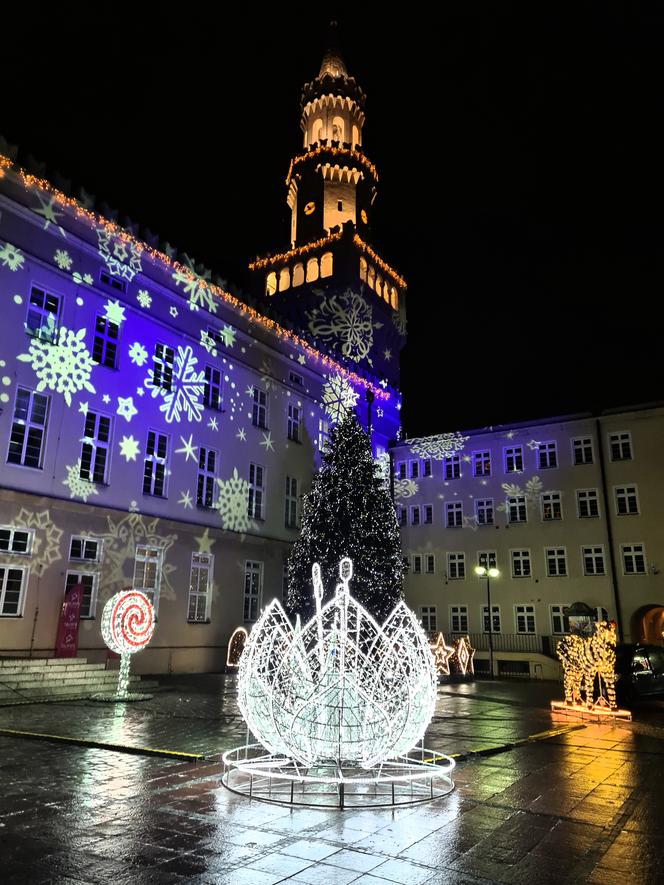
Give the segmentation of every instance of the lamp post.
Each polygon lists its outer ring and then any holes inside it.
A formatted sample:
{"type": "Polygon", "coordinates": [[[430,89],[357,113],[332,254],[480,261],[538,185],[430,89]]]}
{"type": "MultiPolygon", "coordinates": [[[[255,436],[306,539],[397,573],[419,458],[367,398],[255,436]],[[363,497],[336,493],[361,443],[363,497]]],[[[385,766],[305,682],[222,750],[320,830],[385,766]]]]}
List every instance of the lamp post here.
{"type": "Polygon", "coordinates": [[[499,577],[500,573],[495,564],[495,559],[485,554],[481,554],[479,559],[479,563],[474,572],[480,577],[486,577],[487,587],[488,630],[489,658],[489,663],[490,677],[493,677],[493,640],[492,617],[490,586],[490,579],[499,577]]]}

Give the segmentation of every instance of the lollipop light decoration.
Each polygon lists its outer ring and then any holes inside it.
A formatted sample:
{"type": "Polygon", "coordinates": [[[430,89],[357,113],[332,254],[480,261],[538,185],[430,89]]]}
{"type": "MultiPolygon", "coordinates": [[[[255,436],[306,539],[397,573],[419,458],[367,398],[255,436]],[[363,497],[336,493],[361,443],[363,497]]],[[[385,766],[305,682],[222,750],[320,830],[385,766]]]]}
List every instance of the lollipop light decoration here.
{"type": "Polygon", "coordinates": [[[131,700],[148,699],[148,695],[129,692],[129,679],[131,656],[145,648],[151,640],[155,626],[155,617],[154,608],[148,597],[141,591],[129,589],[121,591],[110,598],[104,608],[101,621],[102,636],[107,646],[114,652],[120,655],[121,660],[117,690],[111,700],[131,700]]]}

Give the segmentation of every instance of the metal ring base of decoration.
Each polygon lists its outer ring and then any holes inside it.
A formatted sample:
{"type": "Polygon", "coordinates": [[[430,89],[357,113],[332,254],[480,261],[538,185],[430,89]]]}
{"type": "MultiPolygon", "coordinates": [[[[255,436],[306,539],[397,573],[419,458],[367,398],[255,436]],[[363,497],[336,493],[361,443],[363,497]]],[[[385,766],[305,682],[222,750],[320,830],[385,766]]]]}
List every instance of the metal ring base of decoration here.
{"type": "Polygon", "coordinates": [[[448,795],[455,787],[450,775],[455,766],[455,761],[444,754],[420,748],[369,769],[351,765],[340,766],[333,762],[317,764],[306,769],[293,760],[282,755],[267,753],[261,744],[255,743],[229,750],[222,755],[224,769],[221,780],[224,786],[232,792],[262,801],[278,804],[337,809],[399,806],[423,803],[448,795]]]}

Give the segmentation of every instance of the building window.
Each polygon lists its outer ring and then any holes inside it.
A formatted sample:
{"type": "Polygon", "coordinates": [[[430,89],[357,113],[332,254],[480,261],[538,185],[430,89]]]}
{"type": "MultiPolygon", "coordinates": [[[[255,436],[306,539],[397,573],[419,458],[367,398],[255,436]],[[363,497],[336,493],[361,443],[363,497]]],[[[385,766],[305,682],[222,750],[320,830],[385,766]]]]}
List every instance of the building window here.
{"type": "Polygon", "coordinates": [[[100,562],[101,556],[102,542],[98,539],[85,536],[73,535],[70,540],[69,560],[91,562],[100,562]]]}
{"type": "Polygon", "coordinates": [[[432,460],[430,458],[422,460],[422,477],[428,477],[432,476],[433,471],[432,470],[432,460]]]}
{"type": "Polygon", "coordinates": [[[319,419],[318,426],[318,448],[321,453],[327,452],[329,444],[329,422],[325,419],[319,419]]]}
{"type": "Polygon", "coordinates": [[[621,547],[623,566],[623,571],[625,575],[635,575],[633,574],[645,575],[647,572],[644,544],[623,544],[621,547]]]}
{"type": "Polygon", "coordinates": [[[83,589],[81,598],[80,615],[80,619],[90,619],[95,617],[97,593],[97,575],[93,573],[84,572],[72,570],[67,570],[66,575],[65,592],[74,586],[81,585],[83,589]]]}
{"type": "Polygon", "coordinates": [[[199,449],[199,460],[197,482],[197,507],[212,508],[214,503],[214,493],[216,481],[217,454],[216,450],[201,446],[199,449]]]}
{"type": "Polygon", "coordinates": [[[573,461],[574,465],[592,464],[594,460],[593,455],[593,445],[591,436],[572,439],[573,461]]]}
{"type": "Polygon", "coordinates": [[[40,288],[32,286],[26,320],[26,331],[30,335],[52,343],[57,340],[60,308],[60,297],[47,292],[40,288]]]}
{"type": "Polygon", "coordinates": [[[26,388],[18,387],[17,391],[7,459],[8,463],[34,468],[41,469],[49,408],[49,397],[35,392],[26,388]]]}
{"type": "Polygon", "coordinates": [[[410,478],[414,479],[418,479],[420,475],[420,465],[419,460],[412,460],[409,462],[410,474],[410,478]]]}
{"type": "Polygon", "coordinates": [[[412,571],[414,575],[418,575],[423,573],[423,569],[422,554],[413,554],[412,559],[412,571]]]}
{"type": "Polygon", "coordinates": [[[254,519],[263,519],[264,495],[264,467],[251,462],[249,469],[248,511],[248,515],[254,519]]]}
{"type": "Polygon", "coordinates": [[[568,607],[561,604],[552,604],[549,606],[551,627],[552,634],[558,634],[560,635],[569,633],[569,620],[567,614],[568,607]]]}
{"type": "Polygon", "coordinates": [[[637,486],[632,484],[631,486],[619,487],[615,487],[616,515],[635,515],[639,513],[637,486]]]}
{"type": "Polygon", "coordinates": [[[434,633],[437,629],[437,621],[436,606],[422,606],[420,610],[421,612],[421,622],[423,630],[428,633],[434,633]]]}
{"type": "Polygon", "coordinates": [[[599,516],[598,491],[595,489],[576,490],[577,504],[577,510],[579,518],[594,518],[599,516]]]}
{"type": "Polygon", "coordinates": [[[497,554],[495,550],[483,550],[477,552],[477,565],[481,566],[487,569],[492,568],[497,568],[497,554]]]}
{"type": "Polygon", "coordinates": [[[212,554],[193,553],[191,558],[190,581],[187,621],[192,622],[206,622],[210,620],[212,582],[214,558],[212,554]]]}
{"type": "Polygon", "coordinates": [[[450,608],[450,631],[453,633],[468,633],[469,628],[468,623],[468,609],[467,605],[452,605],[450,608]]]}
{"type": "Polygon", "coordinates": [[[263,563],[256,561],[246,561],[245,566],[244,599],[244,610],[243,617],[245,622],[252,622],[257,620],[262,596],[263,572],[263,563]]]}
{"type": "Polygon", "coordinates": [[[473,473],[474,477],[483,477],[491,475],[491,454],[489,450],[483,450],[481,451],[476,451],[472,453],[473,473]]]}
{"type": "Polygon", "coordinates": [[[407,479],[407,466],[406,462],[397,462],[395,470],[398,479],[407,479]]]}
{"type": "Polygon", "coordinates": [[[159,388],[170,392],[172,388],[174,356],[174,349],[161,343],[155,344],[155,352],[153,358],[153,375],[152,384],[155,388],[159,388]]]}
{"type": "Polygon", "coordinates": [[[531,577],[531,565],[530,550],[511,550],[511,556],[512,578],[531,577]]]}
{"type": "Polygon", "coordinates": [[[285,526],[288,528],[297,528],[298,482],[296,478],[286,475],[285,503],[285,526]]]}
{"type": "Polygon", "coordinates": [[[446,516],[446,527],[461,527],[463,524],[463,506],[462,502],[449,502],[445,504],[446,516]]]}
{"type": "Polygon", "coordinates": [[[400,526],[407,526],[407,508],[401,505],[397,508],[398,512],[398,522],[400,526]]]}
{"type": "Polygon", "coordinates": [[[263,390],[254,386],[253,391],[252,425],[267,430],[267,393],[263,390]]]}
{"type": "Polygon", "coordinates": [[[564,547],[545,548],[546,574],[551,577],[567,576],[566,551],[564,547]]]}
{"type": "Polygon", "coordinates": [[[205,372],[204,397],[204,406],[218,411],[221,410],[222,394],[222,376],[220,370],[210,365],[205,365],[205,372]]]}
{"type": "Polygon", "coordinates": [[[80,477],[88,481],[103,484],[107,483],[107,470],[109,463],[108,452],[112,427],[112,418],[93,411],[89,409],[86,414],[83,440],[81,452],[80,477]]]}
{"type": "Polygon", "coordinates": [[[538,446],[538,468],[543,469],[554,468],[558,466],[557,451],[557,445],[555,441],[551,442],[541,442],[538,446]]]}
{"type": "Polygon", "coordinates": [[[126,281],[110,274],[104,270],[100,270],[100,281],[105,285],[117,291],[124,293],[126,292],[126,281]]]}
{"type": "Polygon", "coordinates": [[[32,550],[34,531],[20,528],[16,528],[9,526],[0,526],[0,552],[19,554],[26,555],[30,555],[32,550]]]}
{"type": "Polygon", "coordinates": [[[582,554],[584,569],[584,575],[588,576],[605,575],[605,567],[603,546],[598,545],[596,546],[582,547],[582,554]]]}
{"type": "Polygon", "coordinates": [[[477,525],[494,525],[494,504],[493,499],[475,499],[475,513],[477,525]]]}
{"type": "Polygon", "coordinates": [[[420,525],[421,521],[421,513],[419,505],[410,506],[410,523],[412,526],[416,526],[420,525]]]}
{"type": "Polygon", "coordinates": [[[523,448],[521,445],[504,448],[504,457],[505,473],[511,473],[523,471],[523,448]]]}
{"type": "Polygon", "coordinates": [[[426,574],[435,574],[435,554],[427,554],[425,558],[426,568],[426,574]]]}
{"type": "Polygon", "coordinates": [[[93,345],[93,360],[97,363],[104,366],[115,369],[117,365],[119,330],[119,326],[99,313],[96,318],[95,331],[93,345]]]}
{"type": "Polygon", "coordinates": [[[287,431],[288,439],[295,442],[300,442],[300,433],[301,411],[299,407],[292,405],[288,405],[288,424],[287,431]]]}
{"type": "Polygon", "coordinates": [[[299,374],[289,370],[289,381],[293,384],[303,388],[304,385],[304,378],[299,374]]]}
{"type": "Polygon", "coordinates": [[[610,453],[611,461],[631,460],[633,456],[632,451],[631,432],[617,432],[609,434],[610,453]]]}
{"type": "MultiPolygon", "coordinates": [[[[493,633],[501,633],[501,626],[500,605],[491,605],[492,616],[491,631],[493,633]]],[[[489,623],[488,606],[483,604],[482,609],[482,615],[483,633],[489,633],[489,623]]]]}
{"type": "Polygon", "coordinates": [[[460,455],[452,455],[454,456],[447,457],[443,459],[444,473],[444,480],[450,480],[457,479],[461,477],[460,468],[460,455]]]}
{"type": "Polygon", "coordinates": [[[461,580],[465,579],[465,553],[461,552],[447,552],[447,574],[448,580],[461,580]]]}
{"type": "Polygon", "coordinates": [[[561,492],[553,491],[555,492],[546,492],[541,495],[541,508],[543,521],[554,521],[562,519],[562,513],[561,492]]]}
{"type": "Polygon", "coordinates": [[[158,609],[163,550],[161,547],[153,547],[145,545],[137,545],[135,553],[134,575],[132,585],[133,589],[143,592],[151,601],[156,613],[158,609]]]}
{"type": "Polygon", "coordinates": [[[4,566],[0,566],[0,617],[18,617],[22,615],[27,569],[4,566]]]}
{"type": "Polygon", "coordinates": [[[168,436],[150,429],[148,433],[144,466],[143,493],[155,496],[166,497],[166,480],[168,449],[168,436]]]}
{"type": "Polygon", "coordinates": [[[425,504],[423,510],[424,508],[424,524],[429,525],[433,523],[433,504],[425,504]]]}
{"type": "Polygon", "coordinates": [[[527,513],[526,500],[525,496],[512,496],[507,498],[508,510],[508,519],[509,523],[525,523],[527,520],[527,513]]]}
{"type": "Polygon", "coordinates": [[[515,612],[516,632],[520,634],[532,634],[536,633],[536,629],[535,610],[533,605],[515,605],[515,612]]]}

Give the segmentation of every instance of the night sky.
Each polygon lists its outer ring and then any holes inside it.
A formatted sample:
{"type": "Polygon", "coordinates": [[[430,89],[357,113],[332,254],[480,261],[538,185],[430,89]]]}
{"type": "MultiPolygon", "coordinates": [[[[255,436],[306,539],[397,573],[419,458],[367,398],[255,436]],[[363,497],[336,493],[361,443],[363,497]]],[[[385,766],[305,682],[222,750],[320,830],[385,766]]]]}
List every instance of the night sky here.
{"type": "Polygon", "coordinates": [[[409,343],[403,355],[404,429],[411,436],[663,399],[661,377],[662,323],[656,305],[661,300],[663,245],[662,56],[664,13],[658,4],[577,3],[565,4],[474,2],[439,5],[411,4],[388,16],[379,4],[278,4],[271,13],[251,4],[246,13],[183,3],[177,19],[153,5],[154,20],[125,3],[91,5],[84,14],[50,3],[50,11],[3,12],[0,134],[94,194],[228,279],[241,281],[247,259],[289,245],[284,181],[291,155],[300,151],[299,100],[301,85],[318,74],[329,18],[338,18],[346,65],[368,95],[363,146],[381,174],[373,228],[376,249],[409,280],[409,343]]]}

